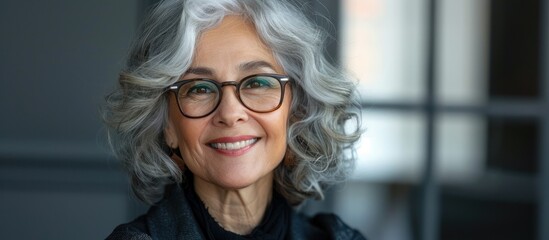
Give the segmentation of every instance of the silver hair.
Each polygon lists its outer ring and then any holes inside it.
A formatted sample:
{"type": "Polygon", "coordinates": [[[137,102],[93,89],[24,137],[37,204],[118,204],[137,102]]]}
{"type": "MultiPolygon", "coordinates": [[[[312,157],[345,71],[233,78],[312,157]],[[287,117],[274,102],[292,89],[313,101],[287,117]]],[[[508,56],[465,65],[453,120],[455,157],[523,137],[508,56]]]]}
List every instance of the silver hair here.
{"type": "Polygon", "coordinates": [[[347,179],[354,165],[354,143],[360,138],[360,111],[357,103],[356,82],[328,62],[322,54],[326,35],[319,27],[307,19],[298,7],[284,1],[260,0],[166,0],[157,5],[143,23],[141,31],[132,47],[126,67],[122,71],[119,78],[119,87],[107,97],[103,117],[109,128],[109,141],[115,153],[129,172],[132,182],[132,187],[137,196],[146,203],[152,204],[161,198],[166,185],[184,181],[182,171],[167,154],[163,131],[167,123],[168,110],[166,87],[174,83],[191,65],[197,39],[201,32],[216,25],[227,15],[238,15],[253,23],[261,39],[269,46],[287,74],[293,79],[291,111],[287,132],[287,152],[282,163],[275,170],[275,189],[292,204],[296,205],[311,197],[323,198],[323,191],[329,186],[347,179]],[[349,120],[354,120],[352,124],[345,124],[349,120]]]}

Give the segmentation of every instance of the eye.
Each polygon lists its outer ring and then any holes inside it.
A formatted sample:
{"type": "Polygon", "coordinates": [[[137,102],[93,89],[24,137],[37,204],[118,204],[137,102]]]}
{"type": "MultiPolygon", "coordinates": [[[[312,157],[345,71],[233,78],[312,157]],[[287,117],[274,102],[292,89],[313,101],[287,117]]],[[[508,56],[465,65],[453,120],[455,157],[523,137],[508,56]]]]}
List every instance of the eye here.
{"type": "Polygon", "coordinates": [[[274,85],[273,81],[277,81],[276,80],[269,77],[255,77],[246,81],[243,87],[244,88],[252,88],[250,89],[257,88],[272,88],[274,85]]]}
{"type": "Polygon", "coordinates": [[[214,92],[214,91],[211,86],[210,86],[207,84],[198,84],[188,89],[187,94],[208,94],[214,92]]]}
{"type": "Polygon", "coordinates": [[[181,86],[180,85],[178,97],[181,99],[193,100],[193,101],[209,99],[217,95],[218,91],[217,87],[213,83],[206,81],[199,80],[195,80],[186,83],[181,86]]]}

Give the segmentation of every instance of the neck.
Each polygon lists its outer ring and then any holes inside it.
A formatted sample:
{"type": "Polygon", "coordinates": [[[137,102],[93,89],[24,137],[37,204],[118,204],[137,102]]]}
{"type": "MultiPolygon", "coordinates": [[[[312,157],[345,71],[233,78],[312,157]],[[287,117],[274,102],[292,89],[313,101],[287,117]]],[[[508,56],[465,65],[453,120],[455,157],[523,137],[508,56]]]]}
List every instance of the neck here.
{"type": "Polygon", "coordinates": [[[216,220],[218,224],[226,230],[242,235],[249,234],[255,227],[259,225],[265,213],[265,211],[272,198],[272,189],[273,179],[271,175],[247,187],[240,189],[225,189],[196,177],[194,178],[195,191],[206,207],[210,215],[216,220]]]}

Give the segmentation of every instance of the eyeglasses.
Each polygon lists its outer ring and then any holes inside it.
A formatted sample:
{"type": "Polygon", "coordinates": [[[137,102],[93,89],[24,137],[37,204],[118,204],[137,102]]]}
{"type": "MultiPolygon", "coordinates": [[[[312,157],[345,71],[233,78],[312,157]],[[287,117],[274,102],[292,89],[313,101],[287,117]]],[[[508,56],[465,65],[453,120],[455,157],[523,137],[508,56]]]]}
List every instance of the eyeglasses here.
{"type": "Polygon", "coordinates": [[[283,102],[285,86],[290,80],[288,76],[273,74],[257,74],[248,76],[238,81],[229,81],[220,83],[214,80],[204,78],[184,80],[175,83],[167,88],[167,90],[175,93],[180,112],[185,116],[189,118],[199,118],[204,117],[214,112],[221,102],[222,96],[222,88],[231,85],[236,87],[236,94],[241,104],[252,111],[260,113],[265,113],[277,110],[283,102]]]}

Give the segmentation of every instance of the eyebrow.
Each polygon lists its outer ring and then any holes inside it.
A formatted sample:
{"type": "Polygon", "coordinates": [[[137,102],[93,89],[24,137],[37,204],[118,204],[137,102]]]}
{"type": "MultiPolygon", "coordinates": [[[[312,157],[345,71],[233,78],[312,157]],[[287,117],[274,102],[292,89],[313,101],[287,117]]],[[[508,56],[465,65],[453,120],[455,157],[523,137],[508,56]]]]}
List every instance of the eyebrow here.
{"type": "Polygon", "coordinates": [[[214,70],[210,68],[204,67],[197,67],[195,68],[189,68],[186,72],[186,74],[191,74],[202,75],[213,76],[214,74],[214,70]]]}
{"type": "Polygon", "coordinates": [[[240,64],[239,67],[240,70],[245,71],[255,70],[261,68],[269,68],[273,70],[274,72],[275,68],[271,64],[265,61],[259,60],[255,61],[252,61],[240,64]]]}
{"type": "MultiPolygon", "coordinates": [[[[261,60],[257,60],[255,61],[251,61],[240,64],[238,67],[241,71],[247,71],[256,70],[260,68],[269,68],[275,71],[275,69],[273,65],[265,61],[261,60]]],[[[211,68],[205,67],[194,67],[196,68],[190,67],[186,72],[186,74],[193,74],[200,75],[213,76],[215,72],[216,71],[211,68]]]]}

